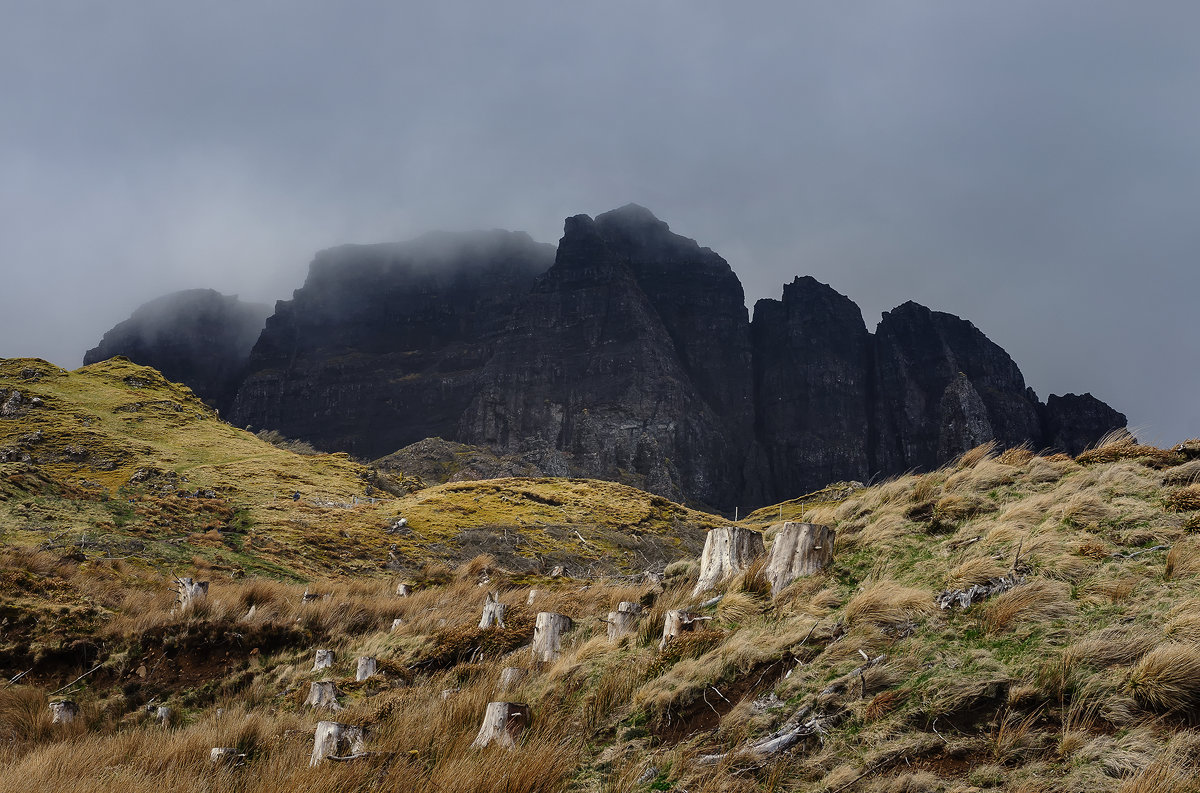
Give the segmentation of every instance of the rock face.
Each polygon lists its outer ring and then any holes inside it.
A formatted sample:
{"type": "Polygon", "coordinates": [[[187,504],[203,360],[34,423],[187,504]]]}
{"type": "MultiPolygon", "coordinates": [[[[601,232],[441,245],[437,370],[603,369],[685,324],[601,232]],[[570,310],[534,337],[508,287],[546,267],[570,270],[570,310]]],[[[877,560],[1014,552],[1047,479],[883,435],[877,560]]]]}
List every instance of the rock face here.
{"type": "Polygon", "coordinates": [[[909,302],[883,315],[875,336],[874,409],[875,430],[872,470],[893,473],[910,469],[929,470],[975,446],[994,438],[1003,448],[1028,443],[1038,447],[1044,445],[1037,396],[1026,387],[1020,370],[1004,350],[990,341],[968,321],[909,302]]]}
{"type": "Polygon", "coordinates": [[[494,231],[464,234],[430,234],[408,243],[341,247],[318,253],[304,286],[288,301],[279,302],[250,356],[249,373],[232,408],[233,423],[275,429],[289,437],[302,438],[322,450],[343,450],[362,457],[375,458],[427,437],[453,438],[462,413],[474,395],[478,373],[490,357],[494,336],[554,257],[554,246],[535,243],[525,233],[494,231]]]}
{"type": "Polygon", "coordinates": [[[748,326],[741,284],[721,257],[679,236],[641,207],[626,207],[598,217],[569,217],[554,266],[519,306],[482,375],[480,388],[459,425],[458,439],[518,454],[538,449],[574,474],[615,478],[673,498],[690,497],[714,504],[732,504],[742,486],[741,471],[752,424],[751,368],[748,326]]]}
{"type": "Polygon", "coordinates": [[[762,501],[771,504],[831,482],[868,479],[871,472],[869,442],[871,419],[872,338],[863,321],[860,310],[851,300],[810,277],[798,278],[784,288],[782,301],[767,299],[756,302],[752,328],[757,436],[768,467],[762,501]]]}
{"type": "Polygon", "coordinates": [[[187,384],[202,400],[224,412],[229,406],[240,383],[249,354],[270,312],[269,306],[244,302],[207,288],[172,293],[142,305],[131,316],[108,331],[97,346],[86,353],[83,363],[89,365],[121,354],[138,364],[154,367],[170,380],[187,384]]]}
{"type": "MultiPolygon", "coordinates": [[[[908,302],[885,314],[872,335],[853,301],[809,276],[785,285],[781,300],[759,300],[749,323],[741,283],[721,256],[676,233],[644,208],[630,205],[593,217],[568,217],[558,249],[512,231],[427,235],[409,243],[334,248],[317,255],[304,286],[276,307],[249,355],[230,413],[234,424],[273,429],[316,446],[372,459],[397,452],[379,465],[431,481],[513,475],[582,475],[622,481],[671,498],[695,501],[730,512],[805,494],[831,482],[930,469],[985,441],[1077,452],[1126,420],[1091,395],[1052,397],[1042,406],[1009,356],[967,321],[908,302]]],[[[173,369],[175,356],[191,361],[201,349],[236,371],[247,353],[216,352],[215,324],[173,320],[174,308],[140,322],[168,340],[135,354],[131,343],[117,350],[221,400],[233,390],[197,364],[173,369]]]]}
{"type": "Polygon", "coordinates": [[[1050,395],[1042,412],[1043,425],[1045,430],[1044,442],[1048,447],[1062,451],[1074,456],[1079,454],[1109,432],[1126,426],[1126,417],[1089,393],[1081,395],[1069,394],[1061,396],[1050,395]]]}

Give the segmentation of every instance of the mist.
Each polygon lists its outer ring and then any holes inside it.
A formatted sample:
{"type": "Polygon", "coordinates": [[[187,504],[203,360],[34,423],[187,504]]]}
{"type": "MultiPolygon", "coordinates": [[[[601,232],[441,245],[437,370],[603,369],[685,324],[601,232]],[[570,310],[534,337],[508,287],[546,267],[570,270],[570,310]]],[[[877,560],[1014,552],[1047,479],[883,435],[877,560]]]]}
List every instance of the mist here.
{"type": "Polygon", "coordinates": [[[1037,394],[1089,391],[1125,413],[1142,438],[1163,444],[1200,434],[1200,363],[1193,329],[1200,229],[1190,216],[1200,200],[1200,110],[1195,105],[1200,53],[1194,45],[1200,7],[1184,2],[814,4],[681,2],[446,4],[247,2],[184,7],[117,0],[101,5],[51,1],[8,8],[0,35],[0,263],[0,357],[36,356],[73,369],[105,331],[146,301],[178,289],[205,287],[260,303],[289,298],[318,250],[342,244],[406,240],[432,230],[514,229],[554,243],[566,217],[636,202],[727,259],[744,283],[748,301],[777,296],[794,275],[811,274],[856,300],[872,328],[882,312],[910,299],[969,319],[1013,356],[1037,394]]]}

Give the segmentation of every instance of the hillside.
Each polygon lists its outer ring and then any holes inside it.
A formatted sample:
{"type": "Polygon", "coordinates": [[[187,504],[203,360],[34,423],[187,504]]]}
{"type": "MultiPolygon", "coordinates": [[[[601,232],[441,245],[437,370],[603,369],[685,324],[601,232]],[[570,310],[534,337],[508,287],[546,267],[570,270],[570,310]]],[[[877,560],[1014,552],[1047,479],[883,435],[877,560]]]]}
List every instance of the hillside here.
{"type": "MultiPolygon", "coordinates": [[[[297,456],[216,421],[190,393],[124,361],[107,362],[69,374],[36,361],[0,364],[5,406],[15,386],[45,403],[16,417],[22,434],[44,431],[37,461],[4,463],[3,674],[14,683],[0,686],[0,790],[259,791],[325,790],[550,791],[1188,791],[1200,769],[1200,460],[1199,444],[1164,451],[1118,436],[1076,458],[980,446],[944,468],[867,487],[838,486],[750,514],[740,526],[762,530],[769,546],[785,520],[815,521],[836,531],[833,565],[772,595],[759,565],[693,596],[699,565],[686,557],[647,577],[639,553],[604,570],[593,562],[653,533],[678,557],[697,553],[699,534],[717,520],[617,485],[554,479],[447,483],[343,510],[309,501],[364,498],[371,471],[341,456],[297,456]],[[219,494],[170,516],[158,514],[167,497],[138,492],[131,519],[119,526],[111,502],[148,458],[219,494]],[[530,725],[513,750],[470,748],[489,700],[528,704],[530,725]],[[368,728],[361,758],[307,767],[317,721],[331,719],[368,728]],[[145,545],[135,553],[89,546],[36,550],[50,535],[36,526],[78,527],[107,514],[112,525],[89,528],[145,545]],[[535,612],[557,612],[573,619],[557,661],[537,664],[529,653],[535,612]],[[205,537],[235,533],[195,525],[221,503],[248,517],[241,550],[205,537]],[[175,604],[168,573],[210,580],[208,597],[186,610],[175,604]],[[644,606],[632,634],[610,642],[605,620],[621,600],[644,606]],[[660,647],[667,612],[686,608],[708,620],[660,647]],[[1006,589],[964,608],[936,606],[939,593],[978,586],[1006,589]],[[337,687],[337,715],[303,705],[312,683],[328,679],[337,687]],[[477,627],[489,592],[507,607],[504,628],[477,627]],[[70,725],[51,724],[48,704],[68,695],[81,711],[70,725]],[[379,551],[394,543],[415,562],[396,572],[382,571],[379,551]],[[229,767],[208,762],[212,747],[234,747],[243,758],[229,767]],[[484,543],[515,534],[526,538],[503,558],[484,543]],[[139,391],[173,406],[119,410],[139,391]],[[376,658],[381,673],[358,682],[355,658],[376,658]],[[317,648],[335,651],[331,669],[312,670],[317,648]],[[502,690],[498,679],[507,667],[522,670],[524,678],[502,690]],[[398,535],[385,533],[400,512],[410,521],[398,535]],[[566,563],[566,576],[544,575],[555,557],[566,563]],[[154,719],[159,705],[170,708],[166,726],[154,719]]],[[[0,418],[4,449],[20,438],[10,415],[0,418]]]]}

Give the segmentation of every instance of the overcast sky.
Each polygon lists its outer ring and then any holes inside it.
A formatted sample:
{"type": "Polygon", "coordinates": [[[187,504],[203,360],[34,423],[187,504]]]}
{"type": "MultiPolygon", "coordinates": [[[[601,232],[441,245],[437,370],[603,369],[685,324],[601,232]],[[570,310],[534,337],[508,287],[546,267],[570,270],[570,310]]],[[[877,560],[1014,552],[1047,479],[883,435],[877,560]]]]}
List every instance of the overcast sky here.
{"type": "Polygon", "coordinates": [[[968,318],[1013,356],[1038,394],[1090,391],[1126,413],[1144,438],[1165,443],[1200,434],[1200,266],[1200,46],[1200,3],[1186,2],[733,2],[618,0],[602,2],[308,2],[304,0],[190,2],[11,0],[0,5],[0,356],[40,356],[72,369],[105,331],[144,301],[173,290],[203,286],[265,302],[291,296],[316,250],[341,243],[399,240],[433,229],[515,228],[553,243],[567,215],[601,212],[633,200],[726,258],[741,277],[751,306],[797,275],[811,274],[858,301],[871,328],[883,312],[909,299],[968,318]]]}

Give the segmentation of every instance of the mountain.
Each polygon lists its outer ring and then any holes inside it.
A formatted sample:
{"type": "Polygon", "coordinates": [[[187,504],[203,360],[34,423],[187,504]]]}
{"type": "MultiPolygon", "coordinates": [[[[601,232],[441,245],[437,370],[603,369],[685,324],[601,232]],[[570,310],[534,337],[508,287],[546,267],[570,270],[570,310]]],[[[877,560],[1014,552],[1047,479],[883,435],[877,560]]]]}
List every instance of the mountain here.
{"type": "MultiPolygon", "coordinates": [[[[374,459],[432,437],[479,448],[479,461],[492,456],[515,462],[481,465],[481,471],[518,470],[609,479],[726,511],[784,500],[835,482],[934,469],[984,441],[1077,453],[1126,423],[1123,415],[1088,394],[1038,399],[1009,355],[968,321],[909,302],[886,313],[872,334],[852,300],[808,276],[784,286],[782,298],[759,300],[751,322],[738,276],[720,255],[679,234],[643,207],[632,204],[600,215],[568,217],[557,250],[517,232],[438,233],[405,243],[339,247],[317,254],[304,285],[276,307],[247,357],[230,356],[229,367],[244,372],[228,412],[236,425],[272,429],[322,448],[374,459]]],[[[143,362],[160,350],[109,344],[105,350],[143,362]]]]}
{"type": "Polygon", "coordinates": [[[206,403],[223,411],[230,405],[243,376],[243,368],[271,310],[269,306],[246,302],[210,289],[194,289],[172,293],[142,305],[127,319],[106,332],[98,345],[84,355],[85,366],[119,355],[157,369],[172,381],[187,383],[206,403]]]}

